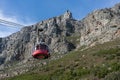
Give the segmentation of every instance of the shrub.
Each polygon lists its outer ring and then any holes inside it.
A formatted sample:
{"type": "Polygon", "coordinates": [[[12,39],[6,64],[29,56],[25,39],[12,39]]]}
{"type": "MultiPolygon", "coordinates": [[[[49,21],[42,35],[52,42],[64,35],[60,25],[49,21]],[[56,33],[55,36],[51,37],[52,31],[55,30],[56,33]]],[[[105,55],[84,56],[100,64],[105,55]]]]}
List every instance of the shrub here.
{"type": "Polygon", "coordinates": [[[90,70],[89,69],[84,67],[81,67],[73,71],[72,75],[74,76],[78,76],[81,77],[90,73],[90,70]]]}
{"type": "Polygon", "coordinates": [[[113,71],[120,71],[120,63],[113,63],[109,65],[111,66],[113,71]]]}
{"type": "Polygon", "coordinates": [[[108,72],[109,72],[106,67],[97,67],[95,68],[94,68],[93,72],[94,76],[96,76],[100,78],[104,78],[105,76],[105,74],[106,76],[108,72]]]}
{"type": "Polygon", "coordinates": [[[107,75],[104,79],[105,80],[120,80],[120,72],[114,72],[112,73],[107,75]]]}
{"type": "Polygon", "coordinates": [[[110,49],[103,49],[98,51],[93,54],[93,56],[102,56],[103,57],[104,56],[106,60],[110,60],[114,59],[114,58],[119,56],[120,54],[120,48],[112,48],[110,49]]]}
{"type": "Polygon", "coordinates": [[[111,55],[106,55],[105,58],[107,60],[111,60],[115,58],[117,56],[113,54],[111,55]]]}

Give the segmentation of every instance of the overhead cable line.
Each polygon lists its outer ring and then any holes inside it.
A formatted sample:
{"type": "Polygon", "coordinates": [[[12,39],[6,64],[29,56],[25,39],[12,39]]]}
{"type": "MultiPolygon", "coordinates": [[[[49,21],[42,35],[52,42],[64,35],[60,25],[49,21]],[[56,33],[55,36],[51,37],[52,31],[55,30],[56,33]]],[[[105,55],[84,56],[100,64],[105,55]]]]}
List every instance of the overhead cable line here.
{"type": "Polygon", "coordinates": [[[12,27],[17,28],[15,27],[19,28],[20,27],[21,28],[25,26],[17,23],[4,20],[0,19],[0,25],[4,25],[10,27],[12,27]]]}

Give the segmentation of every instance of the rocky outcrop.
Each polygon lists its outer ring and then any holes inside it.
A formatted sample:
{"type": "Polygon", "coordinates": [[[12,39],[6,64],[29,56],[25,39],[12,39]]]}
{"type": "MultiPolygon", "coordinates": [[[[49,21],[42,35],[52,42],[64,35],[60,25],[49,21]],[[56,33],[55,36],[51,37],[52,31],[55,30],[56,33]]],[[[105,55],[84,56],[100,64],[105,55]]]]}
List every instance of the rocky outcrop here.
{"type": "Polygon", "coordinates": [[[82,21],[84,25],[83,29],[81,29],[81,33],[80,44],[81,46],[85,45],[94,46],[96,44],[100,43],[100,44],[105,42],[113,40],[120,37],[120,4],[115,5],[113,8],[108,8],[95,11],[90,14],[84,19],[82,21]]]}
{"type": "Polygon", "coordinates": [[[42,28],[45,30],[41,33],[45,40],[45,42],[50,48],[51,53],[55,53],[64,54],[73,49],[75,49],[76,46],[72,43],[65,39],[67,38],[64,37],[68,37],[71,36],[76,33],[76,34],[80,32],[79,27],[79,21],[76,21],[74,18],[73,20],[72,13],[69,11],[68,11],[64,14],[60,16],[51,18],[47,20],[39,22],[39,23],[29,26],[27,26],[21,29],[20,31],[9,36],[4,38],[0,38],[0,65],[5,64],[11,63],[11,62],[28,60],[29,59],[33,57],[31,55],[32,53],[37,40],[37,33],[36,33],[38,28],[42,28]]]}

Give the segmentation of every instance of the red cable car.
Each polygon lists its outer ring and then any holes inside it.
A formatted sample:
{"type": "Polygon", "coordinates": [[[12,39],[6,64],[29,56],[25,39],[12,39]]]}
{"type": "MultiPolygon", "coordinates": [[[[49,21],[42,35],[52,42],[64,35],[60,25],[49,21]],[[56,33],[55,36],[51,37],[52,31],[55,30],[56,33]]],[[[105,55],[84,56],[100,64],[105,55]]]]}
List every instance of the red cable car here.
{"type": "Polygon", "coordinates": [[[39,29],[37,29],[37,44],[35,48],[35,50],[32,54],[33,57],[39,59],[46,59],[50,57],[50,54],[48,46],[45,44],[45,40],[44,42],[42,31],[44,30],[41,28],[39,29]],[[38,41],[39,43],[39,38],[40,39],[41,39],[39,44],[38,41]],[[40,34],[41,34],[41,35],[40,36],[40,34]]]}
{"type": "Polygon", "coordinates": [[[36,45],[35,50],[32,55],[34,58],[41,59],[46,59],[50,57],[49,49],[47,45],[42,43],[43,44],[39,43],[41,44],[37,44],[37,47],[36,45]]]}

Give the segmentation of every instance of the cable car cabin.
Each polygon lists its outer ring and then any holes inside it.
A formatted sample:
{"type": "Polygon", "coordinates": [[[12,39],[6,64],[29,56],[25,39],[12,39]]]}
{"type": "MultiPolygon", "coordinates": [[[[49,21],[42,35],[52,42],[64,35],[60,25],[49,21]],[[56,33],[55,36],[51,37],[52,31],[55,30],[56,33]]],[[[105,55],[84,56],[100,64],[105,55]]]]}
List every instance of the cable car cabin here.
{"type": "Polygon", "coordinates": [[[35,48],[35,50],[32,55],[34,58],[41,59],[45,59],[50,57],[49,49],[47,45],[43,44],[37,44],[35,48]]]}

